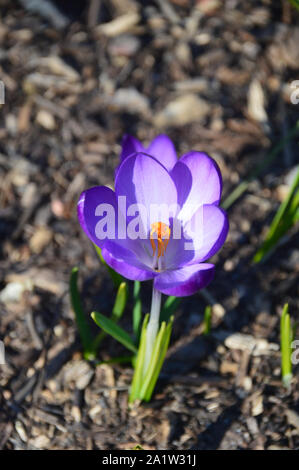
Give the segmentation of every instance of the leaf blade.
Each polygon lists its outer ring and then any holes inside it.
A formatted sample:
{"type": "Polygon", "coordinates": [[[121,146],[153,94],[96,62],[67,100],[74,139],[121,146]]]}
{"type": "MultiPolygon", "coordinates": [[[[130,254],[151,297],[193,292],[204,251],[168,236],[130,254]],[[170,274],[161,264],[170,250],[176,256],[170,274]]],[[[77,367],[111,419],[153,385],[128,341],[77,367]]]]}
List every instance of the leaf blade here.
{"type": "Polygon", "coordinates": [[[177,297],[173,296],[168,296],[163,306],[161,312],[160,319],[161,323],[163,321],[168,322],[172,315],[173,315],[180,304],[181,303],[181,299],[177,297]]]}
{"type": "Polygon", "coordinates": [[[253,258],[253,263],[259,263],[271,252],[275,249],[280,240],[286,233],[297,221],[297,215],[299,208],[299,168],[286,198],[279,207],[271,223],[264,241],[253,258]]]}
{"type": "Polygon", "coordinates": [[[140,336],[140,330],[142,315],[142,305],[140,296],[141,286],[140,281],[135,281],[134,283],[133,296],[134,307],[133,308],[133,329],[136,340],[138,343],[140,336]]]}
{"type": "Polygon", "coordinates": [[[140,339],[139,347],[136,361],[134,374],[130,392],[129,399],[129,403],[133,403],[139,397],[139,393],[141,388],[143,376],[143,368],[145,356],[146,348],[146,332],[149,319],[149,314],[147,314],[144,319],[141,332],[140,339]]]}
{"type": "Polygon", "coordinates": [[[95,350],[93,344],[93,337],[85,315],[82,306],[77,284],[78,280],[79,267],[74,267],[71,272],[69,284],[70,288],[70,296],[72,308],[75,314],[75,318],[79,333],[83,348],[84,357],[87,359],[94,359],[95,355],[95,350]]]}
{"type": "Polygon", "coordinates": [[[299,122],[298,120],[294,127],[290,130],[288,134],[284,137],[272,148],[259,165],[251,172],[249,176],[236,186],[233,190],[224,200],[221,204],[221,207],[227,211],[242,195],[248,188],[250,182],[254,180],[261,173],[275,160],[283,149],[285,145],[295,137],[299,132],[299,122]]]}
{"type": "Polygon", "coordinates": [[[102,255],[102,251],[101,250],[98,246],[93,243],[93,245],[99,258],[102,263],[102,264],[106,266],[112,280],[116,288],[118,288],[120,284],[124,281],[124,279],[120,274],[115,271],[107,264],[102,255]]]}
{"type": "Polygon", "coordinates": [[[112,312],[111,319],[116,322],[121,318],[125,309],[127,301],[127,284],[126,282],[122,282],[119,286],[116,297],[114,305],[112,312]]]}
{"type": "Polygon", "coordinates": [[[92,312],[91,317],[100,328],[110,335],[124,346],[131,351],[136,354],[137,353],[137,349],[131,338],[127,332],[114,322],[100,313],[96,312],[92,312]]]}

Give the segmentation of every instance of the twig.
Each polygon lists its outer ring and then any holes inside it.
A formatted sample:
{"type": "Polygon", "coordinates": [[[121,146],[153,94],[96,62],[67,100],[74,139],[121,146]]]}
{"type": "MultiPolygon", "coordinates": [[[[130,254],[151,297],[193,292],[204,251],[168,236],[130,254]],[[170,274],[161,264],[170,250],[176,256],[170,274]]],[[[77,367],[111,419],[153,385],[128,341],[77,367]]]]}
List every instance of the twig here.
{"type": "Polygon", "coordinates": [[[89,28],[92,28],[97,25],[98,21],[98,18],[101,5],[101,0],[90,0],[89,9],[88,7],[87,23],[89,28]]]}
{"type": "Polygon", "coordinates": [[[159,6],[164,15],[168,18],[170,22],[176,24],[180,22],[180,18],[179,17],[172,6],[168,1],[169,0],[156,0],[156,2],[159,6]]]}
{"type": "Polygon", "coordinates": [[[48,20],[58,29],[64,29],[69,23],[69,19],[65,16],[58,10],[54,4],[47,0],[20,0],[20,2],[24,8],[24,9],[37,14],[48,20]]]}
{"type": "Polygon", "coordinates": [[[43,346],[43,343],[40,337],[37,332],[34,321],[32,311],[30,310],[26,315],[26,319],[28,328],[33,340],[35,348],[39,350],[42,350],[43,346]]]}

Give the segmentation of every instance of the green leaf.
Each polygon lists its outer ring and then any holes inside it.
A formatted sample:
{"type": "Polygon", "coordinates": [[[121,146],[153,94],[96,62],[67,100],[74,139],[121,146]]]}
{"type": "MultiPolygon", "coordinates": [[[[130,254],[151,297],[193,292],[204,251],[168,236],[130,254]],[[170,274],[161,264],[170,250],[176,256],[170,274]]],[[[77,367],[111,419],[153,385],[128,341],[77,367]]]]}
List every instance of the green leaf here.
{"type": "Polygon", "coordinates": [[[173,317],[171,317],[167,325],[163,320],[162,324],[156,338],[148,369],[144,373],[144,365],[146,348],[147,330],[149,315],[148,313],[144,320],[141,333],[141,336],[132,385],[129,398],[129,403],[133,403],[137,399],[148,401],[150,400],[161,370],[169,344],[172,329],[173,317]]]}
{"type": "Polygon", "coordinates": [[[161,326],[155,341],[153,350],[151,358],[149,364],[148,369],[142,383],[142,385],[139,396],[140,399],[144,399],[146,395],[147,390],[149,386],[152,381],[155,371],[155,369],[159,360],[159,356],[160,350],[162,346],[162,342],[164,335],[166,324],[165,322],[162,322],[161,326]]]}
{"type": "Polygon", "coordinates": [[[140,330],[142,315],[142,305],[140,295],[141,286],[140,281],[135,281],[134,283],[133,298],[134,305],[133,310],[133,329],[135,337],[137,342],[139,341],[140,334],[140,330]]]}
{"type": "Polygon", "coordinates": [[[290,316],[288,312],[288,305],[287,302],[284,306],[283,311],[281,316],[280,329],[281,351],[281,361],[282,379],[285,386],[289,387],[292,376],[292,366],[291,357],[292,351],[291,344],[293,337],[293,332],[291,327],[290,316]]]}
{"type": "Polygon", "coordinates": [[[153,350],[148,369],[144,378],[143,381],[139,396],[140,399],[147,401],[149,401],[150,397],[155,385],[163,363],[164,359],[164,354],[165,346],[164,342],[166,338],[166,323],[162,322],[161,326],[155,341],[153,350]]]}
{"type": "Polygon", "coordinates": [[[167,325],[162,339],[161,344],[162,345],[160,350],[159,355],[155,369],[146,391],[144,396],[144,400],[148,402],[150,401],[153,392],[161,370],[164,362],[165,357],[167,352],[170,339],[172,330],[173,321],[173,317],[171,317],[169,322],[167,325]]]}
{"type": "MultiPolygon", "coordinates": [[[[119,286],[111,316],[111,320],[116,324],[121,317],[125,308],[127,300],[127,284],[128,283],[124,282],[119,286]]],[[[106,335],[106,331],[101,331],[96,337],[94,341],[94,347],[96,351],[97,351],[99,347],[101,342],[102,342],[106,335]]]]}
{"type": "Polygon", "coordinates": [[[129,403],[133,403],[137,399],[139,398],[139,392],[141,388],[143,376],[143,367],[145,358],[146,346],[146,331],[149,319],[149,314],[147,314],[144,319],[141,332],[138,352],[135,365],[135,369],[132,383],[129,398],[129,403]]]}
{"type": "Polygon", "coordinates": [[[111,268],[105,261],[102,255],[101,249],[97,246],[98,245],[93,244],[96,251],[103,265],[104,264],[106,266],[112,280],[117,289],[124,280],[124,278],[118,273],[111,268]]]}
{"type": "Polygon", "coordinates": [[[239,197],[247,190],[250,183],[252,181],[264,171],[278,156],[282,151],[287,143],[297,136],[299,132],[299,121],[297,121],[296,125],[290,130],[288,134],[277,143],[273,148],[265,157],[257,167],[251,172],[249,176],[236,187],[225,199],[221,205],[226,211],[239,197]]]}
{"type": "Polygon", "coordinates": [[[168,296],[163,306],[161,312],[160,319],[161,323],[163,321],[168,322],[171,316],[174,314],[178,307],[181,302],[181,299],[174,296],[168,296]]]}
{"type": "Polygon", "coordinates": [[[127,301],[127,284],[126,282],[122,282],[119,287],[118,290],[112,313],[111,319],[116,322],[122,317],[127,301]]]}
{"type": "Polygon", "coordinates": [[[98,366],[104,364],[116,364],[131,363],[133,359],[136,356],[129,355],[131,356],[124,356],[114,357],[110,359],[103,361],[99,361],[94,365],[98,366]]]}
{"type": "Polygon", "coordinates": [[[140,397],[143,401],[146,397],[146,393],[150,385],[153,381],[153,378],[155,374],[155,370],[159,361],[160,351],[163,346],[163,341],[166,325],[165,321],[163,321],[155,342],[153,352],[150,361],[148,369],[142,383],[142,386],[140,392],[140,397]]]}
{"type": "Polygon", "coordinates": [[[299,0],[289,0],[292,5],[298,10],[299,10],[299,0]]]}
{"type": "Polygon", "coordinates": [[[80,296],[78,290],[77,282],[78,276],[78,267],[74,267],[71,272],[70,279],[70,293],[71,303],[75,316],[76,322],[78,329],[83,348],[84,358],[90,360],[94,359],[96,352],[93,345],[93,337],[86,317],[84,313],[82,308],[80,296]]]}
{"type": "Polygon", "coordinates": [[[137,349],[128,333],[119,326],[115,324],[115,322],[101,314],[97,312],[92,312],[91,316],[97,325],[101,328],[108,334],[109,334],[128,349],[134,353],[137,353],[137,349]]]}
{"type": "Polygon", "coordinates": [[[209,335],[211,330],[211,326],[212,312],[211,306],[207,305],[204,312],[204,327],[203,334],[205,335],[209,335]]]}
{"type": "Polygon", "coordinates": [[[270,226],[264,242],[253,258],[253,262],[257,263],[261,261],[275,249],[280,240],[292,226],[296,223],[299,205],[299,167],[298,170],[286,199],[281,204],[270,226]]]}

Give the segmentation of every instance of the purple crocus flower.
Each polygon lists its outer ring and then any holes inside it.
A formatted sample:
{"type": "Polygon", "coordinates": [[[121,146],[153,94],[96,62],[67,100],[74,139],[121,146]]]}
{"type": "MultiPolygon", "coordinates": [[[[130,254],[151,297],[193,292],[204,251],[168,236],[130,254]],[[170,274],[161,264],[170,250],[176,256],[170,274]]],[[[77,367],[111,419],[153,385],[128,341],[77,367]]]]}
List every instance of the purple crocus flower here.
{"type": "Polygon", "coordinates": [[[158,135],[146,149],[138,140],[131,136],[124,136],[120,160],[115,177],[115,191],[102,185],[83,191],[78,202],[78,218],[83,229],[87,235],[102,251],[103,259],[116,271],[131,280],[154,280],[154,289],[167,295],[187,296],[206,286],[212,280],[214,273],[214,265],[206,262],[222,247],[228,232],[228,222],[226,214],[219,206],[222,187],[221,175],[217,164],[204,152],[190,151],[178,159],[172,141],[165,135],[158,135]],[[115,228],[112,235],[108,229],[106,238],[98,239],[97,228],[107,213],[98,207],[111,207],[115,218],[110,228],[115,228]],[[134,222],[134,208],[143,206],[138,229],[142,226],[143,237],[129,237],[126,231],[134,222]],[[174,213],[155,218],[151,210],[152,205],[172,206],[176,208],[174,213]],[[175,229],[181,228],[181,237],[175,237],[175,229]],[[125,200],[125,207],[121,202],[125,200]]]}

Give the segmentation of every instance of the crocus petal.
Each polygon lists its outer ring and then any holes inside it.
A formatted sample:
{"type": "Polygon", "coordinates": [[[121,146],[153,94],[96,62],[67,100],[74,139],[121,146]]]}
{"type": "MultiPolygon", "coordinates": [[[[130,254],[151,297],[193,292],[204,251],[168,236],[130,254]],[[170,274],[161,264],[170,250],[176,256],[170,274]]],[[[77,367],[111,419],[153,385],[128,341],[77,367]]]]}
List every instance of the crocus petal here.
{"type": "Polygon", "coordinates": [[[168,136],[161,134],[154,139],[149,146],[145,152],[157,159],[168,171],[172,170],[172,169],[177,162],[177,156],[176,151],[174,145],[172,141],[168,136]]]}
{"type": "Polygon", "coordinates": [[[126,135],[123,137],[122,144],[122,150],[120,156],[120,162],[121,162],[126,158],[131,155],[137,152],[143,152],[146,150],[145,149],[139,140],[134,137],[130,135],[126,135]]]}
{"type": "Polygon", "coordinates": [[[120,274],[127,278],[131,280],[136,280],[143,281],[151,279],[155,277],[156,273],[152,270],[139,261],[135,254],[131,251],[120,245],[116,242],[107,241],[104,246],[102,250],[102,254],[104,259],[108,265],[120,274]]]}
{"type": "MultiPolygon", "coordinates": [[[[102,217],[98,215],[96,215],[98,206],[102,204],[106,204],[110,207],[111,213],[114,213],[114,222],[117,213],[115,193],[110,188],[102,186],[96,186],[85,191],[80,195],[77,206],[78,219],[82,227],[86,234],[96,246],[102,247],[106,240],[107,239],[101,239],[96,236],[96,228],[97,224],[102,217]]],[[[113,234],[111,234],[112,238],[113,234]]]]}
{"type": "Polygon", "coordinates": [[[171,172],[171,175],[176,185],[179,199],[179,204],[182,208],[178,217],[182,220],[183,223],[189,220],[198,208],[200,206],[204,204],[218,204],[220,200],[222,188],[222,181],[220,171],[215,161],[204,153],[192,151],[182,156],[178,161],[171,172]]]}
{"type": "Polygon", "coordinates": [[[194,251],[194,258],[192,263],[196,263],[204,261],[212,257],[223,245],[227,236],[229,227],[227,215],[224,210],[212,204],[213,205],[205,205],[199,208],[190,220],[185,226],[185,234],[190,235],[190,246],[194,251]]]}
{"type": "Polygon", "coordinates": [[[194,257],[194,252],[193,248],[192,239],[190,242],[190,236],[185,237],[185,233],[182,227],[180,221],[174,220],[171,229],[171,238],[168,244],[163,257],[162,258],[162,265],[163,269],[167,270],[171,270],[176,269],[187,264],[192,264],[194,257]]]}
{"type": "Polygon", "coordinates": [[[162,222],[169,225],[169,208],[173,207],[175,211],[177,203],[177,193],[175,184],[166,169],[155,159],[143,153],[139,153],[126,158],[120,167],[116,177],[115,185],[115,189],[118,200],[122,196],[126,198],[126,204],[128,211],[134,205],[136,205],[136,212],[140,218],[140,222],[143,226],[144,235],[148,237],[148,233],[153,222],[162,222]],[[154,208],[165,208],[165,213],[155,213],[154,208]]]}
{"type": "Polygon", "coordinates": [[[154,281],[154,287],[159,291],[167,295],[171,295],[179,297],[187,296],[193,294],[198,290],[204,287],[212,280],[214,273],[214,264],[202,263],[204,264],[196,264],[190,265],[171,271],[166,271],[159,274],[154,281]]]}

